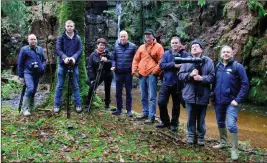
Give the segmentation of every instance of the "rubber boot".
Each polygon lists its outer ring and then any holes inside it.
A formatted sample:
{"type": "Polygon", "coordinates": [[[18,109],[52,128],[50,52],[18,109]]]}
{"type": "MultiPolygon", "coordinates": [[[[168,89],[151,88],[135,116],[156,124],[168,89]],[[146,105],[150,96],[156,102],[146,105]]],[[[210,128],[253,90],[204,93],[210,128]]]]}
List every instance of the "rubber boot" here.
{"type": "Polygon", "coordinates": [[[31,114],[29,110],[30,102],[30,98],[29,97],[25,97],[24,95],[23,100],[22,106],[23,114],[24,116],[28,116],[31,115],[31,114]]]}
{"type": "Polygon", "coordinates": [[[231,153],[231,159],[234,160],[238,160],[238,148],[237,150],[238,144],[238,134],[236,133],[231,133],[231,140],[232,144],[231,153]]]}
{"type": "Polygon", "coordinates": [[[213,146],[214,149],[221,149],[227,146],[227,132],[226,128],[217,128],[219,129],[220,143],[217,145],[213,146]]]}
{"type": "Polygon", "coordinates": [[[35,103],[33,96],[31,99],[30,97],[30,101],[29,108],[30,112],[34,111],[35,107],[34,109],[35,103]]]}

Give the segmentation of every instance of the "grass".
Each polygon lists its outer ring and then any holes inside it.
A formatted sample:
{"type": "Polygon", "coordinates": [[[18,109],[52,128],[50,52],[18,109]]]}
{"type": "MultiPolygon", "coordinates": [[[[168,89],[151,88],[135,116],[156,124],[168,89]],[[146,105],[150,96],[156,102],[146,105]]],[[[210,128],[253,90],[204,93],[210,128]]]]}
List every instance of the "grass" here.
{"type": "MultiPolygon", "coordinates": [[[[100,109],[94,109],[88,114],[79,114],[72,112],[71,119],[67,119],[64,110],[58,116],[49,111],[36,111],[29,117],[24,117],[14,110],[6,106],[2,106],[2,153],[1,157],[3,162],[16,162],[21,161],[28,162],[32,161],[37,162],[47,161],[52,162],[92,162],[127,162],[138,161],[142,162],[146,161],[163,162],[200,162],[231,161],[228,150],[213,150],[211,147],[214,143],[207,142],[205,147],[201,147],[195,146],[189,147],[185,145],[186,137],[183,127],[180,128],[178,133],[172,133],[168,130],[158,130],[152,125],[145,125],[141,122],[135,120],[135,118],[129,118],[124,114],[118,117],[111,115],[111,112],[100,109]],[[69,125],[73,126],[72,130],[67,129],[69,125]],[[165,136],[169,134],[172,138],[165,136]]],[[[240,161],[244,162],[266,161],[262,152],[257,151],[252,154],[241,153],[240,161]]]]}

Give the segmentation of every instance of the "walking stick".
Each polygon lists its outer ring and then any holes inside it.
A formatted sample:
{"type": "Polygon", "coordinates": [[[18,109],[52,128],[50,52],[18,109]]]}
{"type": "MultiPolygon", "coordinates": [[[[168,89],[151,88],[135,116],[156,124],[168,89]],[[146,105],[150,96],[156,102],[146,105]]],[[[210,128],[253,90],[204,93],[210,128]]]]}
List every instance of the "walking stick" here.
{"type": "Polygon", "coordinates": [[[93,97],[95,95],[96,89],[98,85],[101,75],[104,63],[103,61],[100,61],[97,74],[95,82],[93,88],[93,92],[90,98],[89,103],[88,109],[85,111],[87,112],[91,111],[90,110],[93,97]]]}
{"type": "Polygon", "coordinates": [[[23,101],[23,97],[25,93],[26,89],[26,84],[24,84],[22,90],[20,98],[19,107],[18,108],[19,114],[21,111],[22,103],[23,101]]]}

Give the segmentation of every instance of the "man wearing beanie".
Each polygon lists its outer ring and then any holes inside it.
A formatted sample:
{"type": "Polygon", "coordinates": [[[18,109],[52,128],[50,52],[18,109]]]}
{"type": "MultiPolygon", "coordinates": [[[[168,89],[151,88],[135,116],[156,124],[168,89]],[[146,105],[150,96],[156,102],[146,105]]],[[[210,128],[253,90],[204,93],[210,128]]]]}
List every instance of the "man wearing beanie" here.
{"type": "Polygon", "coordinates": [[[200,146],[204,146],[204,138],[206,131],[205,119],[207,106],[209,102],[210,86],[213,82],[215,76],[214,67],[213,61],[208,57],[203,55],[203,45],[199,40],[194,40],[191,44],[191,56],[189,57],[196,58],[202,58],[203,63],[198,64],[191,63],[183,64],[179,72],[179,79],[185,81],[185,86],[182,95],[185,101],[188,119],[187,124],[187,128],[188,132],[187,137],[187,145],[193,145],[197,137],[197,144],[200,146]]]}
{"type": "Polygon", "coordinates": [[[151,29],[146,29],[144,33],[145,35],[145,43],[139,47],[134,57],[132,65],[132,74],[139,78],[140,84],[141,94],[142,110],[142,114],[139,118],[138,116],[137,119],[142,120],[146,119],[144,123],[150,124],[154,123],[156,112],[156,98],[157,94],[156,90],[157,86],[157,80],[158,76],[160,73],[160,69],[159,64],[161,59],[164,52],[164,50],[162,46],[158,43],[156,41],[153,30],[151,29]]]}

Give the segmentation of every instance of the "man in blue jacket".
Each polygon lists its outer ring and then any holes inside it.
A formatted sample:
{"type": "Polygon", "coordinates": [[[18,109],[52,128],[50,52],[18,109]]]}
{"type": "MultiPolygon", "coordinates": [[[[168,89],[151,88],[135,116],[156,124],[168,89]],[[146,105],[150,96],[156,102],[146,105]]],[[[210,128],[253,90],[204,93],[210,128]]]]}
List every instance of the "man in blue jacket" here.
{"type": "Polygon", "coordinates": [[[34,107],[34,96],[37,90],[38,85],[40,77],[44,73],[46,65],[46,57],[43,50],[40,46],[37,46],[37,39],[35,35],[31,33],[28,37],[28,41],[29,45],[22,47],[19,54],[18,59],[18,70],[19,80],[24,83],[24,81],[27,87],[25,94],[23,98],[22,109],[24,116],[27,116],[31,114],[30,112],[33,111],[34,107]]]}
{"type": "Polygon", "coordinates": [[[69,68],[71,67],[73,70],[73,93],[76,110],[78,113],[82,111],[80,99],[80,93],[79,89],[78,80],[79,76],[78,67],[79,59],[82,53],[82,42],[80,37],[78,34],[77,30],[75,30],[75,25],[73,21],[72,20],[68,20],[65,24],[65,30],[61,36],[57,39],[56,48],[57,55],[59,56],[58,70],[57,75],[57,83],[55,95],[54,100],[54,112],[57,113],[60,111],[60,107],[62,100],[62,91],[64,84],[65,78],[69,68]]]}
{"type": "Polygon", "coordinates": [[[189,55],[186,51],[185,53],[183,46],[182,46],[179,38],[174,36],[171,40],[171,49],[167,50],[164,54],[161,60],[160,64],[160,68],[163,72],[163,80],[162,84],[160,88],[158,102],[160,113],[160,115],[161,123],[156,126],[158,128],[171,127],[169,128],[173,131],[177,131],[177,129],[180,113],[181,91],[182,88],[184,84],[183,82],[178,80],[177,73],[178,73],[181,66],[181,64],[175,64],[175,57],[180,57],[185,58],[189,56],[189,55]],[[173,104],[172,111],[172,118],[170,122],[170,118],[168,114],[167,105],[169,100],[170,94],[172,97],[173,104]]]}
{"type": "Polygon", "coordinates": [[[207,106],[209,102],[210,87],[214,80],[215,73],[214,72],[214,65],[212,60],[208,57],[203,55],[203,45],[199,40],[194,40],[191,44],[191,52],[192,58],[202,58],[203,62],[199,64],[199,63],[195,64],[191,63],[183,64],[179,72],[179,79],[185,81],[185,86],[182,93],[183,98],[185,101],[188,118],[187,124],[188,136],[187,134],[188,139],[187,141],[188,145],[193,145],[195,139],[197,136],[197,144],[200,146],[204,146],[204,139],[206,131],[205,119],[207,106]]]}
{"type": "Polygon", "coordinates": [[[237,152],[238,138],[238,130],[236,122],[237,122],[238,106],[248,92],[249,88],[249,84],[247,76],[244,67],[233,58],[233,49],[229,46],[223,46],[221,50],[221,59],[217,65],[215,71],[216,75],[215,80],[215,85],[213,85],[214,91],[215,108],[217,123],[219,130],[220,139],[220,143],[212,148],[219,149],[223,148],[227,146],[227,133],[225,121],[227,115],[227,122],[229,133],[230,131],[232,145],[231,156],[232,160],[237,160],[238,158],[237,152]]]}
{"type": "Polygon", "coordinates": [[[112,66],[111,70],[115,71],[116,85],[116,94],[117,110],[111,113],[114,115],[120,115],[122,111],[123,105],[122,94],[123,86],[125,83],[126,95],[126,104],[127,116],[132,118],[132,74],[131,76],[132,63],[135,53],[137,49],[136,45],[128,41],[128,35],[126,31],[121,31],[120,34],[120,41],[114,48],[114,52],[112,56],[112,66]]]}

